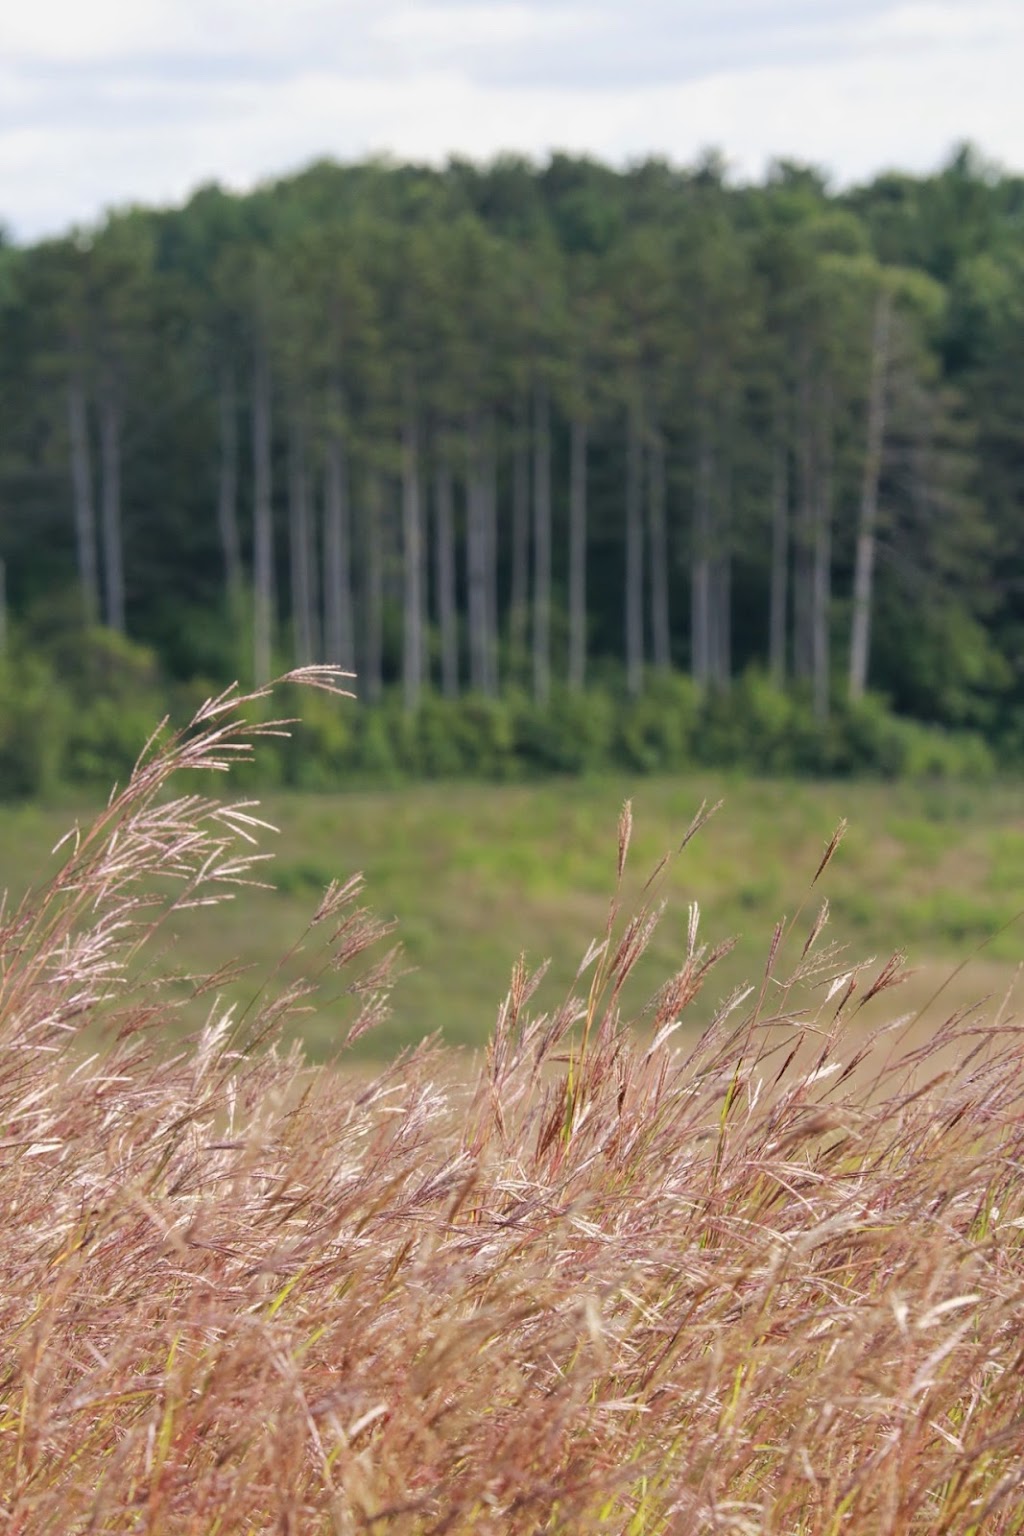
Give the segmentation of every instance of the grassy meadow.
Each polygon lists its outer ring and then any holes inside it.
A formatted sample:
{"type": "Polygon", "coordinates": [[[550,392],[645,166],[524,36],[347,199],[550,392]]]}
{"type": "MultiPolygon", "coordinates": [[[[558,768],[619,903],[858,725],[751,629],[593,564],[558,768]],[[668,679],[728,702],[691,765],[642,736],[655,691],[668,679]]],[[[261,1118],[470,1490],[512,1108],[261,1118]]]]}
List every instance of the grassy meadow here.
{"type": "MultiPolygon", "coordinates": [[[[284,972],[296,976],[317,962],[303,931],[327,883],[361,871],[366,877],[365,903],[380,917],[395,920],[404,955],[391,1018],[364,1038],[357,1051],[365,1061],[389,1059],[396,1050],[439,1030],[449,1044],[479,1046],[488,1038],[514,962],[522,951],[532,967],[551,960],[537,1005],[554,1008],[565,998],[588,942],[604,925],[615,876],[617,819],[624,799],[632,798],[635,827],[624,900],[635,901],[662,854],[675,849],[702,803],[723,805],[675,863],[664,883],[667,914],[628,989],[625,1005],[635,1012],[680,958],[691,901],[700,904],[702,937],[713,943],[735,937],[737,946],[716,967],[715,985],[695,1003],[686,1026],[699,1032],[723,995],[759,978],[775,921],[830,901],[829,935],[854,961],[902,947],[914,972],[898,996],[900,1010],[918,1010],[944,985],[930,1019],[1009,987],[1024,949],[1024,926],[1013,921],[1024,902],[1024,798],[1016,787],[742,780],[709,774],[693,778],[556,781],[510,787],[437,783],[371,793],[269,794],[257,812],[279,830],[261,834],[261,850],[274,855],[260,874],[275,890],[246,891],[228,903],[176,916],[146,961],[187,972],[208,972],[236,958],[247,970],[223,991],[243,1005],[255,995],[279,955],[297,942],[303,945],[284,972]],[[815,899],[807,894],[823,847],[843,817],[849,827],[815,899]],[[951,973],[980,946],[985,946],[957,976],[951,973]]],[[[86,821],[96,810],[83,806],[0,808],[0,885],[16,896],[47,867],[49,851],[75,820],[86,821]]],[[[300,1025],[312,1056],[330,1055],[346,1015],[347,1000],[327,994],[300,1025]]],[[[209,1000],[184,1012],[181,1027],[200,1022],[209,1000]]]]}
{"type": "MultiPolygon", "coordinates": [[[[1020,936],[1012,925],[916,1019],[956,961],[1013,914],[1021,833],[1013,793],[687,782],[637,785],[634,826],[619,783],[274,800],[265,809],[281,823],[277,893],[247,889],[253,813],[206,793],[201,775],[250,743],[227,701],[208,709],[63,848],[52,880],[6,908],[0,931],[0,1514],[11,1536],[256,1536],[594,1536],[860,1536],[1020,1536],[1024,1531],[1022,1304],[1024,1273],[1024,1036],[1008,996],[1020,936]],[[380,1023],[390,938],[346,873],[364,867],[375,907],[400,919],[415,970],[400,981],[392,1023],[380,1023]],[[728,805],[650,885],[644,878],[666,845],[678,845],[701,799],[724,792],[728,805]],[[295,1030],[322,1052],[347,1029],[363,1053],[356,1071],[310,1066],[295,1030]],[[736,951],[716,957],[685,908],[701,899],[710,937],[741,932],[736,951]],[[555,961],[536,995],[527,969],[508,965],[519,948],[555,961]],[[485,1048],[468,1055],[436,1042],[393,1055],[432,1030],[485,1048]],[[884,959],[902,939],[923,967],[915,982],[884,959]],[[819,920],[821,890],[829,891],[846,958],[819,920]],[[230,980],[233,953],[271,980],[230,980]],[[975,1011],[951,1011],[981,988],[999,994],[975,1011]],[[840,847],[829,836],[841,812],[854,823],[840,847]],[[206,895],[235,888],[234,904],[203,906],[206,895]],[[742,976],[754,990],[720,1006],[742,976]]],[[[57,810],[6,812],[7,880],[21,885],[62,819],[57,810]]]]}

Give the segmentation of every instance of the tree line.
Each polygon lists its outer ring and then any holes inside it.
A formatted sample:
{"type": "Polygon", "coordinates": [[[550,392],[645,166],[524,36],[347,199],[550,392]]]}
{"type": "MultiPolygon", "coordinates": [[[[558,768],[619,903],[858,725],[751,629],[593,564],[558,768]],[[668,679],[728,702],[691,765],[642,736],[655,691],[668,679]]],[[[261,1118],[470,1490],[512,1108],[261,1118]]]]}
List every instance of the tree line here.
{"type": "Polygon", "coordinates": [[[5,578],[3,631],[24,647],[73,658],[78,636],[101,627],[151,648],[165,677],[265,680],[280,666],[326,660],[354,669],[370,702],[394,688],[412,713],[427,692],[497,698],[513,687],[545,707],[553,692],[603,684],[635,699],[657,675],[685,670],[700,692],[721,693],[752,667],[807,701],[818,719],[876,689],[901,712],[1017,745],[1020,724],[1024,463],[1024,179],[996,171],[964,147],[933,177],[890,174],[840,194],[810,167],[776,164],[761,185],[732,186],[714,155],[686,170],[653,160],[625,171],[558,154],[543,166],[506,156],[488,166],[320,165],[244,196],[205,186],[182,209],[129,209],[35,246],[0,245],[0,546],[5,578]]]}

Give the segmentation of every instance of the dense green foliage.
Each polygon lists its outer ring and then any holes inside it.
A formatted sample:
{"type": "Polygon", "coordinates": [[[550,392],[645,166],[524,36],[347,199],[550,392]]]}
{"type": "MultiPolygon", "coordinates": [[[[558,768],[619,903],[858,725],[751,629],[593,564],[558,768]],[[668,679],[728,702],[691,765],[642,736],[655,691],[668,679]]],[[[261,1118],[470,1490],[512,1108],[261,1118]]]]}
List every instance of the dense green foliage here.
{"type": "MultiPolygon", "coordinates": [[[[576,691],[559,684],[545,703],[514,687],[498,698],[470,692],[452,700],[428,691],[411,710],[398,689],[389,689],[373,704],[293,696],[296,724],[290,738],[268,739],[256,762],[239,768],[237,777],[249,787],[313,790],[399,785],[415,780],[478,779],[496,783],[527,781],[550,775],[679,773],[709,767],[790,776],[992,780],[1003,765],[981,733],[926,724],[892,714],[873,695],[856,702],[840,701],[826,721],[817,720],[808,699],[776,690],[764,676],[748,671],[727,691],[701,690],[685,674],[657,673],[636,698],[595,685],[576,691]]],[[[80,635],[81,651],[58,670],[33,656],[0,664],[0,799],[61,795],[69,786],[100,790],[112,779],[124,780],[158,718],[185,719],[211,691],[200,679],[157,688],[149,675],[156,668],[155,654],[101,628],[80,635]],[[111,668],[105,677],[90,671],[98,663],[111,668]]]]}
{"type": "Polygon", "coordinates": [[[932,178],[890,175],[840,195],[807,169],[780,164],[762,186],[731,187],[713,159],[687,172],[653,161],[624,173],[559,155],[540,168],[508,157],[486,167],[319,166],[243,198],[205,187],[181,210],[115,212],[98,227],[25,249],[0,246],[0,528],[7,662],[0,678],[0,793],[21,793],[60,779],[103,782],[136,751],[161,694],[178,711],[216,683],[326,658],[355,669],[372,712],[314,720],[275,765],[280,779],[481,773],[499,779],[539,770],[745,762],[779,771],[975,771],[1024,747],[1020,633],[1024,624],[1024,385],[1024,179],[994,173],[965,149],[932,178]],[[948,733],[895,722],[868,689],[897,713],[948,733]]]}

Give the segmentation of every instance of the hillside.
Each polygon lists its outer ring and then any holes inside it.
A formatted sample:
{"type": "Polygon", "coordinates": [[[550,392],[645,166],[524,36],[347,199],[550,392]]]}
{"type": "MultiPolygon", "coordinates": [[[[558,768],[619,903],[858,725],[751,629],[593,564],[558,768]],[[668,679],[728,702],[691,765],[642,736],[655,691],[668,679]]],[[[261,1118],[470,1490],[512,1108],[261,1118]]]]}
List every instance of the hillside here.
{"type": "MultiPolygon", "coordinates": [[[[231,995],[251,997],[272,958],[300,938],[328,880],[362,871],[367,879],[366,902],[381,917],[396,918],[408,968],[396,990],[392,1020],[360,1043],[363,1057],[381,1058],[437,1029],[452,1043],[478,1044],[487,1036],[519,951],[533,964],[552,960],[536,1005],[552,1007],[563,999],[589,940],[603,929],[615,878],[617,817],[624,798],[633,798],[634,839],[624,888],[635,899],[661,855],[676,846],[702,802],[724,804],[673,865],[664,890],[670,907],[628,998],[638,1005],[680,958],[691,900],[700,903],[702,937],[711,943],[736,936],[737,948],[716,967],[714,986],[693,1005],[692,1024],[705,1023],[718,1000],[740,983],[759,979],[774,922],[803,906],[805,927],[820,903],[808,890],[824,846],[843,816],[850,828],[821,886],[831,905],[830,936],[849,947],[851,961],[904,946],[919,976],[883,999],[891,1015],[920,1006],[966,956],[1018,912],[1024,880],[1024,816],[1016,789],[732,781],[710,776],[675,779],[617,779],[505,787],[445,784],[373,793],[264,796],[260,813],[281,830],[262,839],[274,892],[243,892],[236,901],[176,917],[171,962],[181,973],[214,970],[234,956],[252,969],[231,995]]],[[[0,882],[16,894],[75,816],[73,807],[0,808],[0,882]]],[[[995,939],[943,994],[935,1013],[1005,990],[1012,980],[1023,940],[1019,924],[995,939]]],[[[347,1005],[340,1000],[307,1020],[304,1031],[315,1055],[328,1053],[347,1005]]],[[[309,950],[295,959],[296,974],[309,964],[309,950]]]]}

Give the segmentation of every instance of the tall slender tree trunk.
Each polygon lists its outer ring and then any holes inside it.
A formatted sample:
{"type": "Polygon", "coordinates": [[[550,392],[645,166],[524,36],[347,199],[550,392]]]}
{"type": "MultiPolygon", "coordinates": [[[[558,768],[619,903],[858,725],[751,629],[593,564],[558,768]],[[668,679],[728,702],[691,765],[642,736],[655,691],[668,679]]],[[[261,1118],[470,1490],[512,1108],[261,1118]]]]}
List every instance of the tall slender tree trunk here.
{"type": "Polygon", "coordinates": [[[475,691],[486,693],[489,681],[487,607],[487,584],[486,493],[484,485],[482,430],[479,414],[474,411],[467,429],[466,500],[467,534],[466,541],[468,630],[470,683],[475,691]]]}
{"type": "Polygon", "coordinates": [[[551,670],[551,576],[552,542],[550,404],[545,384],[537,383],[534,396],[534,490],[533,499],[534,521],[533,644],[533,694],[538,703],[546,704],[550,696],[551,670]]]}
{"type": "Polygon", "coordinates": [[[113,385],[102,391],[100,408],[102,539],[105,607],[105,623],[113,630],[124,634],[125,624],[121,492],[120,411],[113,385]]]}
{"type": "Polygon", "coordinates": [[[710,415],[705,408],[701,413],[698,437],[691,573],[691,669],[694,681],[703,688],[711,680],[712,658],[711,620],[712,606],[712,549],[714,514],[714,456],[710,415]]]}
{"type": "Polygon", "coordinates": [[[666,517],[666,481],[664,437],[656,427],[650,437],[648,500],[650,558],[649,562],[651,591],[652,657],[655,667],[667,670],[671,665],[671,648],[668,574],[669,568],[666,517]]]}
{"type": "Polygon", "coordinates": [[[340,413],[338,408],[327,442],[324,471],[324,526],[323,605],[326,660],[348,671],[353,670],[355,662],[353,611],[352,546],[347,455],[339,425],[340,413]]]}
{"type": "Polygon", "coordinates": [[[831,565],[833,473],[833,453],[832,388],[830,380],[822,392],[817,429],[817,441],[814,508],[815,514],[812,591],[813,617],[813,695],[816,718],[823,720],[828,717],[830,701],[830,653],[831,565]]]}
{"type": "MultiPolygon", "coordinates": [[[[709,680],[718,689],[727,689],[731,680],[731,592],[732,588],[731,535],[732,508],[731,503],[732,480],[730,459],[727,453],[722,455],[721,466],[717,475],[715,489],[713,550],[710,563],[709,662],[709,680]]],[[[727,431],[726,440],[731,443],[732,437],[727,431]]]]}
{"type": "Polygon", "coordinates": [[[441,684],[444,697],[457,697],[459,684],[457,614],[456,609],[456,570],[453,493],[451,467],[443,447],[439,451],[435,474],[435,584],[441,655],[441,684]]]}
{"type": "Polygon", "coordinates": [[[292,612],[295,654],[298,665],[305,666],[313,663],[319,650],[314,599],[312,527],[306,445],[306,427],[300,411],[297,407],[292,414],[289,436],[289,520],[292,612]]]}
{"type": "Polygon", "coordinates": [[[85,620],[90,625],[98,622],[100,614],[100,595],[91,461],[85,388],[81,375],[76,371],[69,380],[68,400],[72,482],[77,560],[85,620]]]}
{"type": "Polygon", "coordinates": [[[528,415],[526,407],[521,406],[514,445],[511,545],[511,576],[509,602],[509,646],[512,665],[517,679],[521,677],[525,659],[527,641],[530,546],[530,452],[528,415]]]}
{"type": "Polygon", "coordinates": [[[238,431],[236,387],[233,369],[227,363],[221,369],[219,393],[220,457],[217,514],[229,611],[235,619],[239,614],[242,590],[242,566],[237,504],[238,496],[238,431]]]}
{"type": "Polygon", "coordinates": [[[379,470],[372,466],[367,472],[362,527],[364,555],[363,562],[364,592],[364,697],[372,703],[380,700],[383,689],[383,598],[384,576],[383,544],[384,540],[384,497],[382,477],[379,470]]]}
{"type": "Polygon", "coordinates": [[[403,563],[403,690],[405,709],[411,712],[418,707],[424,681],[425,665],[423,587],[423,542],[419,453],[419,427],[414,407],[409,404],[402,432],[402,541],[403,563]]]}
{"type": "Polygon", "coordinates": [[[803,357],[798,388],[797,455],[798,485],[798,504],[794,565],[793,620],[794,648],[793,656],[795,677],[803,681],[813,679],[814,672],[814,548],[817,517],[816,506],[818,492],[816,480],[814,416],[809,358],[803,357]]]}
{"type": "Polygon", "coordinates": [[[499,688],[498,661],[498,509],[497,432],[493,413],[489,412],[485,415],[482,446],[481,477],[485,577],[484,588],[484,646],[486,690],[490,696],[497,696],[499,688]]]}
{"type": "Polygon", "coordinates": [[[267,683],[271,677],[274,616],[274,560],[271,462],[271,389],[269,365],[264,348],[259,345],[254,356],[252,386],[253,512],[253,642],[254,676],[257,686],[267,683]]]}
{"type": "Polygon", "coordinates": [[[712,660],[711,675],[716,688],[727,689],[731,681],[732,659],[731,645],[732,639],[731,614],[732,571],[731,558],[727,552],[720,552],[714,558],[712,572],[712,660]]]}
{"type": "Polygon", "coordinates": [[[587,631],[586,590],[587,519],[587,470],[588,430],[586,422],[576,416],[571,423],[569,516],[569,659],[568,678],[570,689],[581,690],[585,683],[587,631]]]}
{"type": "Polygon", "coordinates": [[[783,403],[780,396],[775,407],[772,503],[772,547],[770,589],[770,670],[773,683],[780,689],[785,685],[787,673],[787,649],[789,588],[789,452],[783,403]]]}
{"type": "Polygon", "coordinates": [[[854,700],[862,698],[867,686],[869,658],[879,489],[883,458],[886,423],[886,379],[888,367],[891,300],[889,293],[883,289],[876,303],[874,321],[866,448],[863,472],[854,575],[849,671],[849,697],[854,700]]]}
{"type": "Polygon", "coordinates": [[[639,382],[634,380],[627,413],[627,442],[625,530],[625,588],[624,597],[625,641],[627,690],[633,696],[639,694],[643,686],[644,656],[643,572],[644,568],[643,479],[643,408],[639,382]]]}

